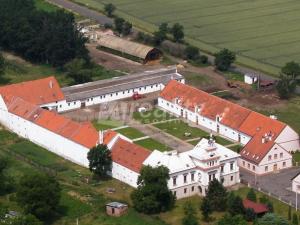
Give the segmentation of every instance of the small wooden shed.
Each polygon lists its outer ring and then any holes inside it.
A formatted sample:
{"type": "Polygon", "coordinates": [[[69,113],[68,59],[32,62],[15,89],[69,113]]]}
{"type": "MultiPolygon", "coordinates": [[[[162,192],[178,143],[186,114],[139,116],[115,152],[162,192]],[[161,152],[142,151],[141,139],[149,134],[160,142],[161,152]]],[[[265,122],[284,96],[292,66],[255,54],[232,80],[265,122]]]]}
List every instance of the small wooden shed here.
{"type": "Polygon", "coordinates": [[[126,204],[121,203],[117,202],[113,202],[106,204],[106,212],[108,215],[118,217],[123,215],[127,212],[128,208],[128,205],[126,204]]]}

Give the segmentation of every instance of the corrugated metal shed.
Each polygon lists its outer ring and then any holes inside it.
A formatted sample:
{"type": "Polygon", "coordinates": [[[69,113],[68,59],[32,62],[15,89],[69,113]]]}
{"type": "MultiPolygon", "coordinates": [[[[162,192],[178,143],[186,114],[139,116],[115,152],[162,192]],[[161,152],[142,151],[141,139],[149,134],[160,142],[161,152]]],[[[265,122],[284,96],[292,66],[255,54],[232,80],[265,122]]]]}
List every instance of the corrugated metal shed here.
{"type": "Polygon", "coordinates": [[[151,47],[138,43],[123,39],[119,37],[110,35],[101,35],[98,40],[98,44],[103,47],[104,47],[118,51],[122,53],[125,53],[147,61],[148,59],[149,58],[149,60],[153,59],[153,57],[149,57],[151,55],[156,55],[155,59],[160,57],[161,53],[161,51],[156,48],[151,47]]]}

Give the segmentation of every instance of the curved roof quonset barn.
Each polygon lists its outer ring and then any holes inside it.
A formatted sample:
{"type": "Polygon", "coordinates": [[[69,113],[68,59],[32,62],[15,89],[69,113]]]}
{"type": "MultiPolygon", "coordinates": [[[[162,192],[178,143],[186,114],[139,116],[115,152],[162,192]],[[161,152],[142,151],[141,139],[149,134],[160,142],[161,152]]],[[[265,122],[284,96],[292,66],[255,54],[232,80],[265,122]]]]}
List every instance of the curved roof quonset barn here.
{"type": "Polygon", "coordinates": [[[149,61],[156,60],[160,58],[162,54],[162,53],[159,49],[148,46],[138,43],[123,39],[115,36],[109,35],[101,35],[98,40],[98,44],[102,47],[110,49],[133,56],[137,58],[141,59],[146,63],[149,61]]]}

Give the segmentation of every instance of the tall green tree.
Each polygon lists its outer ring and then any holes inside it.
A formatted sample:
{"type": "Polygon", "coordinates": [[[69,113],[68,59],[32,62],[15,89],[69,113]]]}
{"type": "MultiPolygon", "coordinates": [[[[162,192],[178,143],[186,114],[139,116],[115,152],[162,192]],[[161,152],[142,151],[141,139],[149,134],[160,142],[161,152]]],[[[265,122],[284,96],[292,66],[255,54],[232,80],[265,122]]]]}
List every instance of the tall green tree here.
{"type": "Polygon", "coordinates": [[[141,169],[140,174],[137,184],[138,184],[138,188],[132,192],[131,197],[134,207],[137,211],[142,212],[148,214],[153,214],[169,210],[174,207],[175,201],[175,197],[172,192],[168,189],[169,171],[167,167],[161,166],[154,168],[150,166],[145,166],[141,169]]]}
{"type": "Polygon", "coordinates": [[[223,211],[226,209],[227,203],[227,192],[222,183],[215,179],[209,183],[209,184],[206,196],[209,200],[213,211],[223,211]]]}
{"type": "Polygon", "coordinates": [[[196,216],[196,212],[194,207],[190,201],[189,201],[185,203],[183,209],[184,207],[184,217],[182,221],[182,225],[198,225],[198,221],[196,216]]]}
{"type": "Polygon", "coordinates": [[[277,215],[272,213],[267,213],[269,214],[265,214],[262,218],[258,219],[255,225],[289,225],[289,222],[283,218],[277,215]]]}
{"type": "Polygon", "coordinates": [[[61,189],[59,184],[57,180],[53,177],[48,175],[38,173],[36,174],[28,174],[22,177],[17,190],[16,197],[18,204],[24,209],[25,213],[31,214],[35,216],[41,220],[46,220],[50,218],[57,213],[58,208],[61,195],[61,189]]]}
{"type": "Polygon", "coordinates": [[[292,221],[292,225],[299,225],[298,218],[298,216],[295,212],[293,215],[292,221]]]}
{"type": "Polygon", "coordinates": [[[215,62],[214,62],[217,69],[221,71],[226,71],[230,68],[231,64],[235,61],[236,58],[235,53],[230,51],[231,50],[226,49],[222,49],[222,50],[215,54],[215,62]]]}
{"type": "Polygon", "coordinates": [[[129,35],[131,32],[132,28],[132,24],[130,22],[126,21],[127,22],[124,22],[122,29],[122,34],[125,36],[129,35]]]}
{"type": "Polygon", "coordinates": [[[204,197],[202,202],[200,208],[202,212],[203,219],[206,221],[209,221],[210,216],[213,211],[211,205],[210,201],[209,201],[208,197],[204,197]]]}
{"type": "Polygon", "coordinates": [[[290,77],[290,78],[295,79],[299,76],[300,76],[300,65],[297,63],[293,61],[286,63],[284,67],[282,67],[281,72],[283,74],[290,77]]]}
{"type": "Polygon", "coordinates": [[[105,4],[104,9],[104,10],[107,15],[107,16],[112,17],[113,15],[113,13],[116,9],[115,5],[111,4],[113,3],[107,3],[109,4],[105,4]]]}
{"type": "Polygon", "coordinates": [[[120,34],[122,33],[123,29],[123,28],[125,21],[123,18],[117,17],[114,19],[114,26],[116,31],[120,34]]]}
{"type": "Polygon", "coordinates": [[[67,76],[68,76],[74,80],[74,84],[79,84],[88,82],[92,81],[92,70],[90,67],[89,63],[85,60],[81,58],[76,58],[74,59],[66,64],[65,63],[64,69],[66,70],[67,76]]]}
{"type": "Polygon", "coordinates": [[[175,41],[177,42],[181,42],[183,40],[185,35],[184,34],[184,28],[181,24],[177,23],[175,23],[172,27],[170,31],[171,31],[171,35],[172,34],[175,41]]]}
{"type": "Polygon", "coordinates": [[[91,172],[100,177],[105,177],[107,174],[107,172],[111,171],[112,167],[112,161],[111,152],[107,147],[106,145],[101,144],[93,148],[88,152],[88,156],[87,157],[89,161],[89,168],[91,172]]]}
{"type": "Polygon", "coordinates": [[[77,28],[73,14],[69,13],[64,10],[59,10],[52,12],[47,12],[35,9],[35,2],[32,0],[0,0],[0,46],[6,50],[13,51],[32,62],[39,63],[44,63],[52,65],[56,67],[61,67],[67,62],[77,57],[89,59],[87,50],[85,44],[87,40],[77,28]]]}
{"type": "Polygon", "coordinates": [[[189,60],[197,60],[200,56],[199,49],[197,47],[191,46],[190,45],[186,47],[184,53],[185,53],[185,57],[189,60]]]}
{"type": "Polygon", "coordinates": [[[227,202],[227,207],[228,211],[232,216],[239,215],[239,214],[242,215],[245,213],[245,209],[241,198],[233,193],[234,192],[231,192],[228,197],[227,202]]]}
{"type": "Polygon", "coordinates": [[[1,157],[0,158],[0,195],[7,193],[12,187],[13,183],[12,178],[7,175],[7,170],[9,167],[9,163],[8,159],[1,157]]]}
{"type": "Polygon", "coordinates": [[[257,202],[257,199],[256,194],[253,188],[252,188],[248,191],[247,195],[247,199],[254,202],[257,202]]]}
{"type": "Polygon", "coordinates": [[[231,216],[227,214],[217,222],[216,225],[247,225],[247,223],[243,217],[244,216],[239,215],[233,216],[231,216]]]}
{"type": "Polygon", "coordinates": [[[295,91],[295,90],[297,86],[297,81],[294,79],[286,75],[282,74],[281,73],[279,81],[277,83],[276,88],[278,92],[280,98],[282,99],[286,99],[290,98],[295,91]]]}

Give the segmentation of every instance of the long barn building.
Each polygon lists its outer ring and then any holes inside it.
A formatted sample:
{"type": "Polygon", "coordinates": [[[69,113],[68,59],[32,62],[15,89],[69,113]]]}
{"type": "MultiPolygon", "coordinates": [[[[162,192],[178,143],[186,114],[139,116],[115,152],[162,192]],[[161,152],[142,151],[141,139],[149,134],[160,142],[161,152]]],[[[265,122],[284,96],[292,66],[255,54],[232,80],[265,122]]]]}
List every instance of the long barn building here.
{"type": "Polygon", "coordinates": [[[291,127],[284,123],[248,109],[241,106],[215,96],[209,94],[193,87],[186,85],[176,81],[170,81],[161,93],[157,103],[159,107],[179,117],[182,117],[198,125],[211,130],[227,138],[240,143],[243,147],[240,153],[241,157],[239,164],[240,167],[257,174],[263,174],[291,167],[292,165],[292,157],[291,152],[300,150],[299,141],[299,136],[291,127]]]}

